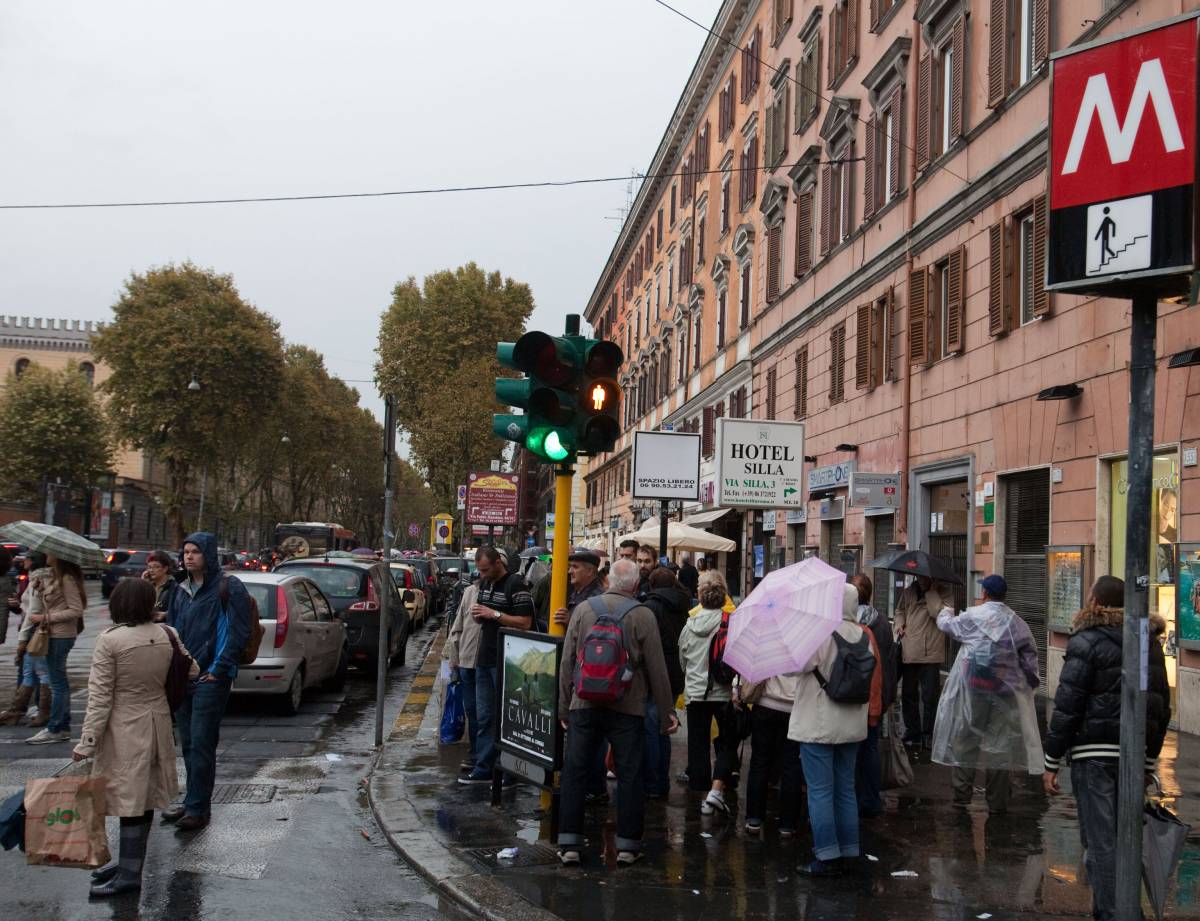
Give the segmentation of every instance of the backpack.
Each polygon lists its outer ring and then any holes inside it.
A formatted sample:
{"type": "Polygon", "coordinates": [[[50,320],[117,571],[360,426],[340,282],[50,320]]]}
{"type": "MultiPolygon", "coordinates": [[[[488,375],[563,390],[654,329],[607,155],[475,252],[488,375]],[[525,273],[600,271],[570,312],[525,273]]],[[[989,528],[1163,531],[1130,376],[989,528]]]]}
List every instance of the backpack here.
{"type": "Polygon", "coordinates": [[[616,610],[608,608],[608,603],[598,604],[600,597],[594,597],[586,601],[598,615],[584,637],[578,652],[575,673],[575,694],[581,699],[597,703],[611,703],[620,700],[633,681],[633,666],[622,626],[623,617],[640,604],[636,599],[623,600],[616,610]]]}
{"type": "Polygon", "coordinates": [[[708,652],[708,683],[705,694],[706,699],[714,685],[731,686],[737,673],[723,661],[728,639],[730,612],[723,611],[720,624],[711,637],[708,652]]]}
{"type": "Polygon", "coordinates": [[[964,671],[968,686],[977,690],[995,692],[1001,688],[1000,671],[996,661],[996,644],[989,638],[972,645],[970,651],[964,654],[964,671]]]}
{"type": "Polygon", "coordinates": [[[190,670],[193,660],[183,650],[174,631],[165,625],[161,625],[163,630],[167,635],[172,651],[168,670],[164,684],[167,700],[172,713],[176,712],[186,700],[190,678],[190,670]]]}
{"type": "Polygon", "coordinates": [[[817,669],[813,670],[820,686],[834,702],[848,704],[866,704],[870,702],[871,682],[876,663],[870,644],[870,639],[864,630],[858,641],[848,641],[836,630],[832,635],[836,648],[835,658],[828,679],[817,669]]]}
{"type": "MultiPolygon", "coordinates": [[[[250,665],[256,660],[261,641],[265,633],[265,629],[261,623],[257,604],[253,596],[247,591],[247,598],[249,606],[250,634],[238,660],[239,665],[250,665]]],[[[223,612],[228,607],[230,596],[228,584],[230,578],[222,577],[219,587],[219,596],[223,612]]]]}

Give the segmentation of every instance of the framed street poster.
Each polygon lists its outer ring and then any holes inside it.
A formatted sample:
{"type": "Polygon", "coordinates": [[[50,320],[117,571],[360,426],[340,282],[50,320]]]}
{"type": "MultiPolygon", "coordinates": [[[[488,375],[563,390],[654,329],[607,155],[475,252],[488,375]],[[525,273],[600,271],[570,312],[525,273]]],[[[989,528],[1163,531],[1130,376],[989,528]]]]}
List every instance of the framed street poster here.
{"type": "Polygon", "coordinates": [[[562,733],[558,719],[558,680],[563,638],[540,633],[501,629],[498,721],[498,745],[502,753],[502,767],[544,787],[550,783],[552,773],[560,766],[562,733]]]}
{"type": "Polygon", "coordinates": [[[1176,547],[1176,592],[1178,643],[1184,648],[1200,651],[1200,543],[1178,543],[1176,547]]]}
{"type": "Polygon", "coordinates": [[[1048,631],[1059,633],[1070,633],[1074,616],[1083,606],[1090,586],[1091,572],[1091,545],[1066,545],[1046,547],[1048,596],[1046,610],[1048,631]]]}

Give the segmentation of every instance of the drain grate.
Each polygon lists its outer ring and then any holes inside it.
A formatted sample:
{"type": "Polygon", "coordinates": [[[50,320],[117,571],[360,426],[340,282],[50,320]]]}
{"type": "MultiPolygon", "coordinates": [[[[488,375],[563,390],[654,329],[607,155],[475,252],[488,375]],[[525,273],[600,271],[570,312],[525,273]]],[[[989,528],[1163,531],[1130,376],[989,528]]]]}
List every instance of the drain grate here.
{"type": "Polygon", "coordinates": [[[517,845],[518,853],[516,857],[508,859],[497,859],[495,855],[507,845],[466,849],[466,853],[481,863],[491,868],[507,869],[552,864],[557,862],[556,849],[545,845],[521,843],[517,845]]]}
{"type": "Polygon", "coordinates": [[[214,804],[267,804],[273,799],[277,789],[275,785],[255,784],[216,784],[210,801],[214,804]]]}

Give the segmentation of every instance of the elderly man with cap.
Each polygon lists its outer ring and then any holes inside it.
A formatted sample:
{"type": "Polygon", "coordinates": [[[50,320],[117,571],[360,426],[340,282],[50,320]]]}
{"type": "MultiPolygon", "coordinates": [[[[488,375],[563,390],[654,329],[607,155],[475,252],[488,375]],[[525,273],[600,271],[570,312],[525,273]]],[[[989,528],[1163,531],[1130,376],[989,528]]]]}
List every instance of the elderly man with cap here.
{"type": "Polygon", "coordinates": [[[570,586],[566,606],[558,609],[553,616],[554,622],[566,627],[576,606],[590,598],[601,594],[605,591],[603,583],[599,577],[600,557],[596,552],[585,548],[573,550],[568,557],[569,563],[568,569],[570,586]]]}
{"type": "Polygon", "coordinates": [[[1003,576],[992,574],[980,581],[984,601],[957,616],[946,606],[937,615],[937,627],[961,644],[940,699],[934,730],[932,761],[953,766],[954,805],[963,809],[970,804],[977,768],[986,769],[986,798],[990,814],[1002,814],[1008,810],[1012,771],[1040,774],[1044,758],[1033,698],[1040,681],[1035,641],[1027,623],[1004,603],[1008,588],[1003,576]]]}

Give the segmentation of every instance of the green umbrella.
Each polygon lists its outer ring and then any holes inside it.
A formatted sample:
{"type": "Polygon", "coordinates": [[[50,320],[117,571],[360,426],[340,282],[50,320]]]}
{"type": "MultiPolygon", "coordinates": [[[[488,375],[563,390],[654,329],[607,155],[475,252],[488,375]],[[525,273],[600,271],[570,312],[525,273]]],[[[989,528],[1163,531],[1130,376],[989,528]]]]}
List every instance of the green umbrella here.
{"type": "Polygon", "coordinates": [[[0,526],[0,535],[29,547],[33,550],[86,567],[96,567],[104,564],[104,554],[97,544],[68,529],[43,523],[20,520],[0,526]]]}

